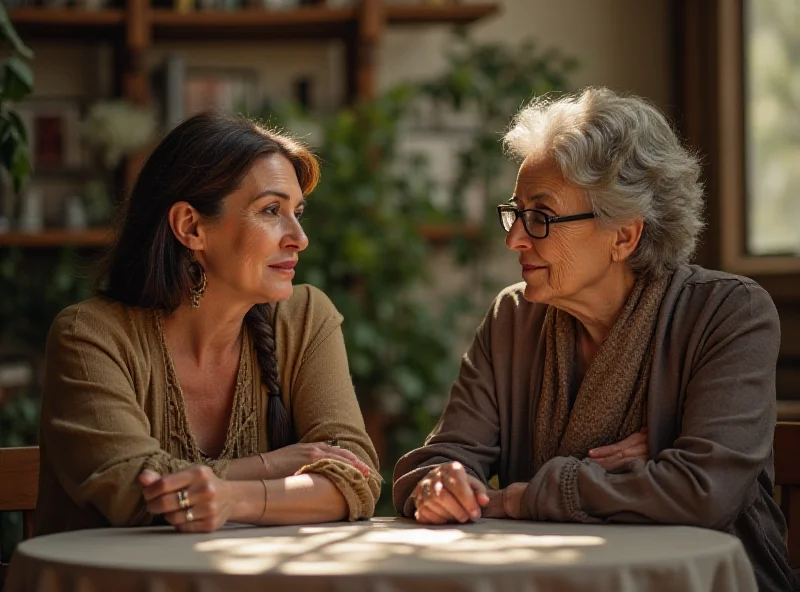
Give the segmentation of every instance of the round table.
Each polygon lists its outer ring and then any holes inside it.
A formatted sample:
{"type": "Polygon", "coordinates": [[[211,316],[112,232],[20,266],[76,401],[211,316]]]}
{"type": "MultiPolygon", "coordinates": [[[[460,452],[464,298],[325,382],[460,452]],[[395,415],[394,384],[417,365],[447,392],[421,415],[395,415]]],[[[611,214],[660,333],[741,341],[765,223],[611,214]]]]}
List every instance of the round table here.
{"type": "Polygon", "coordinates": [[[427,592],[474,591],[570,592],[575,591],[748,592],[757,590],[752,568],[739,540],[724,533],[689,527],[655,526],[597,526],[483,519],[466,525],[424,526],[405,519],[379,518],[364,522],[282,527],[256,527],[229,525],[214,534],[180,534],[168,527],[84,530],[35,538],[20,544],[12,560],[6,592],[80,591],[193,592],[288,590],[292,592],[323,591],[427,592]]]}

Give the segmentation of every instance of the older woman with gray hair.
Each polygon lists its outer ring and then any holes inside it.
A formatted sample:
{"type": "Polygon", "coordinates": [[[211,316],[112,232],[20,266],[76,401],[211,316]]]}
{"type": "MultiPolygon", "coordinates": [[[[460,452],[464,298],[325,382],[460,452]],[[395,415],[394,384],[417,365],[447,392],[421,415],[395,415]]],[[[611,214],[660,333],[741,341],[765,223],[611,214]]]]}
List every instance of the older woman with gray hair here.
{"type": "Polygon", "coordinates": [[[535,101],[520,112],[504,141],[509,152],[522,161],[512,199],[497,208],[508,247],[517,253],[524,281],[504,289],[492,304],[463,363],[446,409],[424,446],[405,455],[396,465],[393,496],[397,510],[421,523],[442,524],[486,517],[593,523],[651,523],[693,525],[731,532],[743,540],[762,590],[788,590],[797,584],[785,558],[784,521],[774,500],[772,442],[776,418],[775,369],[780,339],[778,315],[768,294],[754,280],[689,265],[702,225],[703,192],[698,160],[683,147],[660,111],[641,99],[590,88],[577,95],[535,101]],[[486,486],[496,474],[500,489],[486,486]]]}

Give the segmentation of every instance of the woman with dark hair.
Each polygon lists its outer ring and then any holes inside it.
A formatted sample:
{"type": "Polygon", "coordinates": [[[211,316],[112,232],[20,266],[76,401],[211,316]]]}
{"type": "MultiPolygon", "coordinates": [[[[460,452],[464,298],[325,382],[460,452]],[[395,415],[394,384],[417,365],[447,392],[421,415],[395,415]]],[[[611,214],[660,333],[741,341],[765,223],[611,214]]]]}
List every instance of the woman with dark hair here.
{"type": "Polygon", "coordinates": [[[52,324],[47,345],[41,428],[41,466],[37,520],[38,534],[93,527],[151,524],[156,516],[183,531],[214,531],[227,521],[256,524],[306,523],[371,517],[380,490],[376,453],[367,435],[349,375],[339,313],[323,294],[310,286],[292,286],[295,264],[309,242],[299,222],[308,196],[320,179],[317,159],[299,143],[245,120],[205,112],[186,120],[164,138],[143,167],[123,216],[99,296],[64,309],[52,324]]]}

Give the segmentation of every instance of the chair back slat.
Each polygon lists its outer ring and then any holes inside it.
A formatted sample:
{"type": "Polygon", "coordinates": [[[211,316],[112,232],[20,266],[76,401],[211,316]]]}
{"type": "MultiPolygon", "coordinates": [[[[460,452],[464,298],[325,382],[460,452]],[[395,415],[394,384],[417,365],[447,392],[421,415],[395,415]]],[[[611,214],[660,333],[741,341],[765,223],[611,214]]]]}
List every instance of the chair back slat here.
{"type": "MultiPolygon", "coordinates": [[[[22,447],[18,448],[0,448],[0,511],[21,511],[23,515],[23,539],[31,538],[34,533],[34,517],[38,493],[38,481],[40,461],[40,452],[38,447],[22,447]]],[[[2,591],[7,573],[7,565],[1,562],[4,558],[0,558],[0,592],[2,591]]]]}
{"type": "Polygon", "coordinates": [[[35,447],[7,448],[0,448],[0,511],[35,511],[38,492],[38,481],[40,457],[39,448],[35,447]]]}
{"type": "Polygon", "coordinates": [[[800,568],[800,422],[778,422],[776,426],[773,444],[775,475],[775,482],[780,488],[781,508],[787,523],[787,542],[789,561],[792,568],[796,569],[800,568]]]}

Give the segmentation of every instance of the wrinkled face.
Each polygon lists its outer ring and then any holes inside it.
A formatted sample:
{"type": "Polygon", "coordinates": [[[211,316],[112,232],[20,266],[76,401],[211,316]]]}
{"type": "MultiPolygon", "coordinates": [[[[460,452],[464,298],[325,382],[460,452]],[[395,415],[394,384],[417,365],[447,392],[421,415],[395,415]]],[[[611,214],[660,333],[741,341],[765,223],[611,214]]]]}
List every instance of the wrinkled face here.
{"type": "Polygon", "coordinates": [[[292,280],[300,252],[308,246],[308,239],[298,221],[306,204],[294,168],[288,159],[281,155],[271,155],[257,160],[245,178],[240,188],[225,199],[221,217],[205,226],[206,239],[202,257],[209,283],[223,294],[227,291],[233,300],[245,300],[254,304],[288,299],[292,293],[292,280]]]}
{"type": "MultiPolygon", "coordinates": [[[[600,284],[612,262],[611,255],[616,236],[615,230],[600,228],[595,219],[590,219],[551,224],[548,238],[534,239],[525,232],[522,220],[518,218],[505,239],[509,248],[518,251],[523,278],[526,283],[525,296],[527,300],[556,306],[573,301],[585,290],[600,284]]],[[[538,209],[550,216],[567,216],[591,212],[589,201],[583,191],[565,181],[558,168],[549,158],[529,156],[522,164],[518,173],[513,204],[520,209],[538,209]]]]}

